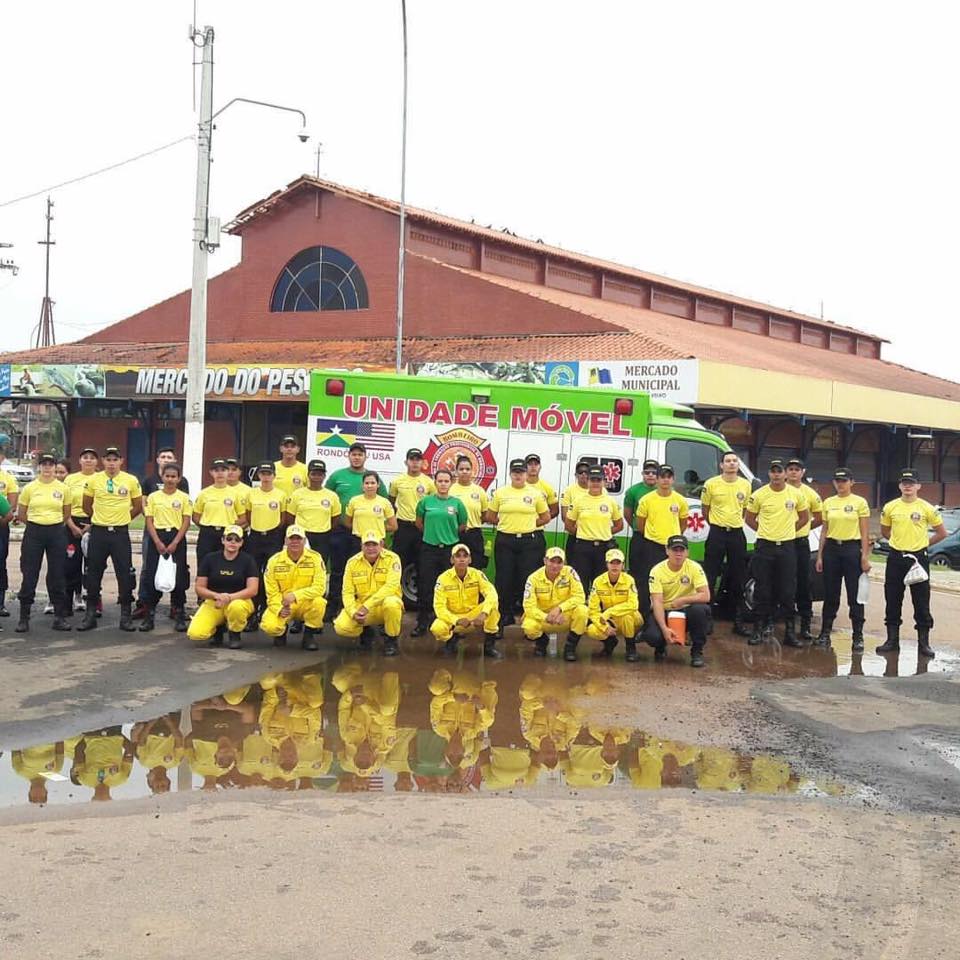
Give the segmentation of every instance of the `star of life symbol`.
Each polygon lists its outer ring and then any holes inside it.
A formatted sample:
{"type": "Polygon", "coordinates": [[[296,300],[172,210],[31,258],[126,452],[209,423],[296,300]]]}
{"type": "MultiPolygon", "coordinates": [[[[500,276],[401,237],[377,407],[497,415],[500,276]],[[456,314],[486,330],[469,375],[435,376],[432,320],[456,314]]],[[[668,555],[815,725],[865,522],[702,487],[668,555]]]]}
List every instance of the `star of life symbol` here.
{"type": "Polygon", "coordinates": [[[698,501],[690,504],[686,528],[684,532],[690,542],[700,542],[705,540],[709,531],[709,525],[702,512],[700,502],[698,501]]]}
{"type": "Polygon", "coordinates": [[[604,475],[605,486],[610,487],[616,485],[621,476],[621,467],[618,461],[607,461],[602,464],[604,475]]]}

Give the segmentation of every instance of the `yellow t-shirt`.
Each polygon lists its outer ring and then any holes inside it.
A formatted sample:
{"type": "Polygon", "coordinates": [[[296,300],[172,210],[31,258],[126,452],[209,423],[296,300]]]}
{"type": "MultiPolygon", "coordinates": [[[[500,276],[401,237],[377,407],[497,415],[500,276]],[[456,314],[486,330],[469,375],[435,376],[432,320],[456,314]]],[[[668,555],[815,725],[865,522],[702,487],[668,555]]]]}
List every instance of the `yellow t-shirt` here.
{"type": "Polygon", "coordinates": [[[95,474],[84,474],[80,472],[75,472],[67,475],[63,482],[70,489],[72,497],[71,504],[71,517],[85,517],[83,506],[83,498],[89,491],[89,485],[95,474]]]}
{"type": "Polygon", "coordinates": [[[112,479],[102,470],[94,475],[89,481],[86,495],[93,498],[92,524],[100,526],[120,526],[130,524],[133,504],[142,497],[142,490],[138,479],[125,471],[120,471],[112,479]]]}
{"type": "Polygon", "coordinates": [[[289,498],[287,511],[294,516],[296,524],[303,526],[307,531],[315,533],[325,533],[331,530],[333,518],[340,516],[342,509],[338,495],[329,489],[311,490],[307,486],[296,490],[289,498]]]}
{"type": "Polygon", "coordinates": [[[802,484],[799,488],[795,487],[792,489],[801,491],[806,497],[809,514],[808,521],[800,529],[796,531],[795,538],[800,539],[808,537],[811,531],[811,525],[814,513],[821,513],[823,508],[823,502],[819,494],[814,488],[807,484],[802,484]]]}
{"type": "Polygon", "coordinates": [[[674,599],[692,594],[708,584],[702,567],[698,563],[687,558],[678,571],[671,570],[667,559],[653,566],[649,578],[649,592],[652,596],[658,594],[662,595],[664,608],[670,610],[674,599]]]}
{"type": "Polygon", "coordinates": [[[428,495],[436,492],[435,484],[429,476],[422,474],[415,476],[404,474],[393,479],[389,486],[389,495],[395,502],[397,519],[412,522],[416,521],[416,508],[419,501],[428,495]]]}
{"type": "Polygon", "coordinates": [[[192,505],[188,496],[178,489],[171,495],[166,494],[161,488],[148,495],[145,501],[144,508],[144,515],[153,519],[155,527],[159,530],[179,529],[183,523],[184,517],[190,517],[192,513],[192,505]]]}
{"type": "Polygon", "coordinates": [[[559,504],[558,497],[554,488],[546,481],[540,477],[535,483],[530,484],[540,490],[547,502],[548,508],[559,504]]]}
{"type": "Polygon", "coordinates": [[[521,534],[534,532],[537,528],[537,519],[539,515],[548,512],[547,502],[541,491],[537,488],[527,485],[521,488],[516,488],[511,485],[497,487],[490,499],[489,509],[498,515],[497,531],[510,534],[521,534]]]}
{"type": "Polygon", "coordinates": [[[193,507],[194,513],[200,515],[200,526],[223,527],[235,523],[239,515],[244,513],[246,505],[245,500],[240,499],[235,488],[228,486],[218,487],[211,485],[202,489],[195,501],[193,507]]]}
{"type": "Polygon", "coordinates": [[[596,497],[589,494],[578,498],[576,503],[568,510],[567,519],[576,522],[577,528],[576,535],[577,539],[592,541],[609,541],[613,535],[612,526],[616,521],[622,519],[622,512],[619,506],[611,496],[605,492],[596,497]]]}
{"type": "Polygon", "coordinates": [[[901,551],[911,552],[925,550],[929,544],[929,529],[940,526],[943,522],[940,512],[926,501],[919,498],[910,503],[899,498],[884,505],[881,515],[881,525],[891,527],[889,540],[891,548],[901,551]]]}
{"type": "Polygon", "coordinates": [[[569,511],[581,497],[588,495],[589,491],[586,487],[581,487],[578,483],[574,482],[566,487],[559,500],[561,508],[565,508],[569,511]]]}
{"type": "Polygon", "coordinates": [[[860,540],[860,518],[870,518],[870,509],[866,500],[859,495],[851,494],[845,497],[833,495],[822,502],[822,511],[824,526],[823,535],[832,540],[860,540]]]}
{"type": "Polygon", "coordinates": [[[637,518],[645,518],[644,538],[664,545],[671,535],[682,534],[686,528],[688,513],[688,505],[686,499],[674,490],[667,496],[663,496],[656,490],[642,496],[637,507],[637,518]]]}
{"type": "Polygon", "coordinates": [[[19,486],[17,480],[11,474],[0,468],[0,493],[3,493],[9,500],[9,496],[18,494],[19,490],[19,486]]]}
{"type": "Polygon", "coordinates": [[[456,482],[451,485],[450,494],[462,501],[467,511],[468,518],[467,529],[473,529],[481,526],[483,522],[483,513],[488,509],[489,499],[485,490],[477,484],[473,483],[465,485],[456,482]]]}
{"type": "Polygon", "coordinates": [[[283,464],[282,460],[277,460],[275,464],[275,486],[290,496],[297,490],[308,486],[308,471],[305,463],[298,461],[292,466],[288,467],[283,464]]]}
{"type": "Polygon", "coordinates": [[[805,490],[792,487],[788,483],[781,491],[776,491],[768,484],[755,491],[748,501],[747,510],[758,517],[758,538],[773,541],[791,541],[798,537],[796,522],[800,511],[807,509],[807,500],[805,490]]]}
{"type": "Polygon", "coordinates": [[[352,518],[352,531],[357,536],[361,536],[372,530],[378,532],[381,540],[385,539],[386,533],[386,521],[395,515],[394,509],[388,499],[379,495],[369,499],[362,494],[351,498],[346,507],[346,515],[352,518]]]}
{"type": "Polygon", "coordinates": [[[63,482],[54,479],[49,484],[37,479],[28,483],[20,493],[19,505],[27,508],[27,522],[43,525],[55,525],[64,522],[63,508],[72,504],[72,495],[70,490],[63,482]]]}
{"type": "Polygon", "coordinates": [[[248,497],[248,516],[250,528],[255,531],[261,533],[272,531],[281,525],[283,513],[288,510],[288,496],[281,490],[275,486],[272,490],[268,492],[259,487],[252,488],[248,497]]]}
{"type": "Polygon", "coordinates": [[[742,528],[744,523],[743,514],[751,493],[751,484],[746,478],[738,477],[732,482],[727,482],[720,474],[707,480],[701,494],[701,504],[710,509],[710,524],[726,528],[742,528]]]}

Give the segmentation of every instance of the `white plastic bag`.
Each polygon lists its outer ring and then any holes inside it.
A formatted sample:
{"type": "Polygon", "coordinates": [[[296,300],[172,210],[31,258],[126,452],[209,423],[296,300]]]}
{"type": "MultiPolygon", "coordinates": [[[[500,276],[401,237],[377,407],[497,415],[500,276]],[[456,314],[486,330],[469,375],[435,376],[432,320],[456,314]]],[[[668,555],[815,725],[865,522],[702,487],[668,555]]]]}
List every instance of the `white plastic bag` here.
{"type": "Polygon", "coordinates": [[[865,605],[869,603],[870,581],[869,574],[863,571],[858,579],[857,603],[861,605],[865,605]]]}
{"type": "Polygon", "coordinates": [[[159,558],[154,581],[155,589],[161,593],[168,593],[174,590],[176,583],[176,574],[177,574],[175,561],[168,555],[164,555],[159,558]]]}
{"type": "Polygon", "coordinates": [[[81,539],[81,548],[84,558],[88,556],[89,543],[91,535],[90,530],[87,530],[83,535],[81,539]]]}
{"type": "Polygon", "coordinates": [[[914,562],[903,578],[904,584],[908,586],[921,583],[926,581],[930,578],[927,573],[916,558],[911,555],[906,555],[912,557],[914,562]]]}

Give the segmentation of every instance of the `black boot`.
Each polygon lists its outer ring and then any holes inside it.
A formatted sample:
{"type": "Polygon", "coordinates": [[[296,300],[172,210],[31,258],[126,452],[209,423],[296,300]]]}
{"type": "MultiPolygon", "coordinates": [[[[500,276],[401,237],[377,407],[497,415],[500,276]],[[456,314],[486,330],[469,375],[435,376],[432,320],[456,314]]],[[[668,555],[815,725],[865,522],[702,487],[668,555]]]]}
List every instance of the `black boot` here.
{"type": "Polygon", "coordinates": [[[214,633],[208,642],[208,645],[212,647],[219,647],[223,646],[224,640],[224,627],[222,624],[216,628],[214,633]]]}
{"type": "Polygon", "coordinates": [[[802,640],[797,636],[795,618],[789,617],[785,619],[784,645],[794,647],[799,647],[803,646],[802,640]]]}
{"type": "Polygon", "coordinates": [[[303,627],[302,621],[297,620],[292,622],[289,628],[289,634],[297,634],[301,632],[303,627]]]}
{"type": "Polygon", "coordinates": [[[636,639],[635,638],[627,638],[625,642],[626,649],[625,658],[626,662],[636,662],[640,659],[637,650],[636,639]]]}
{"type": "Polygon", "coordinates": [[[485,634],[483,650],[484,657],[494,660],[498,660],[503,659],[503,653],[497,649],[496,643],[498,638],[496,634],[485,634]]]}
{"type": "Polygon", "coordinates": [[[66,600],[55,612],[54,619],[51,626],[53,630],[63,632],[72,631],[73,625],[71,621],[72,613],[72,604],[71,600],[66,600]]]}
{"type": "Polygon", "coordinates": [[[29,627],[30,615],[32,604],[22,602],[21,600],[19,618],[15,628],[15,632],[24,633],[29,631],[29,627]]]}
{"type": "Polygon", "coordinates": [[[577,659],[576,651],[580,636],[574,632],[569,632],[566,641],[563,653],[564,660],[570,662],[575,662],[577,659]]]}
{"type": "Polygon", "coordinates": [[[691,666],[695,668],[699,668],[704,666],[703,649],[701,646],[693,646],[691,653],[691,666]]]}
{"type": "Polygon", "coordinates": [[[393,637],[386,635],[384,641],[384,657],[390,657],[397,656],[399,653],[398,637],[393,637]]]}
{"type": "Polygon", "coordinates": [[[151,632],[155,627],[155,609],[152,607],[146,607],[139,629],[140,632],[151,632]]]}
{"type": "Polygon", "coordinates": [[[852,652],[863,652],[864,648],[864,621],[853,621],[852,626],[852,652]]]}
{"type": "Polygon", "coordinates": [[[888,624],[886,628],[887,632],[887,638],[886,642],[875,649],[875,652],[879,654],[898,653],[900,648],[899,639],[899,625],[890,625],[888,624]]]}
{"type": "Polygon", "coordinates": [[[77,631],[87,631],[96,628],[98,623],[96,608],[96,604],[88,601],[83,619],[77,627],[77,631]]]}
{"type": "Polygon", "coordinates": [[[918,640],[918,656],[929,658],[935,658],[935,653],[929,643],[929,637],[930,629],[927,627],[917,628],[918,640]]]}
{"type": "Polygon", "coordinates": [[[305,626],[302,639],[302,649],[306,651],[315,651],[319,650],[319,645],[316,639],[316,629],[305,626]]]}
{"type": "Polygon", "coordinates": [[[259,628],[260,618],[259,613],[254,612],[247,621],[243,631],[248,633],[255,632],[259,628]]]}
{"type": "Polygon", "coordinates": [[[418,621],[411,633],[411,637],[417,637],[424,636],[430,630],[428,625],[418,621]]]}
{"type": "Polygon", "coordinates": [[[188,626],[183,607],[174,608],[173,614],[174,622],[174,628],[176,632],[186,632],[188,626]]]}
{"type": "Polygon", "coordinates": [[[445,656],[454,657],[457,655],[458,645],[458,639],[453,636],[450,640],[446,641],[442,648],[442,652],[445,656]]]}
{"type": "Polygon", "coordinates": [[[811,618],[808,614],[807,616],[801,616],[800,623],[800,629],[799,634],[801,638],[806,641],[809,641],[813,639],[811,628],[811,618]]]}
{"type": "Polygon", "coordinates": [[[746,637],[750,637],[752,633],[751,628],[738,616],[734,622],[733,631],[735,635],[746,637]]]}
{"type": "Polygon", "coordinates": [[[274,637],[273,642],[273,647],[285,647],[287,644],[287,638],[288,630],[286,629],[278,636],[274,637]]]}
{"type": "Polygon", "coordinates": [[[754,622],[753,630],[748,640],[748,645],[754,646],[762,644],[764,639],[762,625],[758,620],[754,622]]]}
{"type": "Polygon", "coordinates": [[[617,643],[617,637],[603,639],[602,651],[598,655],[604,658],[611,658],[617,643]]]}
{"type": "Polygon", "coordinates": [[[535,641],[534,646],[534,656],[542,658],[547,656],[548,646],[548,639],[545,635],[535,641]]]}
{"type": "Polygon", "coordinates": [[[654,658],[655,662],[660,662],[665,660],[667,656],[667,647],[665,642],[663,642],[654,647],[654,658]]]}
{"type": "Polygon", "coordinates": [[[242,646],[242,634],[239,632],[230,630],[232,631],[228,631],[228,636],[226,645],[228,649],[240,649],[242,646]]]}
{"type": "MultiPolygon", "coordinates": [[[[815,641],[816,646],[831,647],[831,634],[833,621],[829,619],[824,619],[821,626],[821,630],[815,641]]],[[[862,641],[860,650],[862,650],[862,641]]]]}
{"type": "Polygon", "coordinates": [[[119,625],[120,629],[127,632],[131,632],[136,629],[132,618],[131,603],[125,603],[121,605],[121,615],[119,625]]]}
{"type": "Polygon", "coordinates": [[[373,632],[371,627],[363,627],[358,642],[358,649],[362,651],[370,651],[373,647],[373,632]]]}

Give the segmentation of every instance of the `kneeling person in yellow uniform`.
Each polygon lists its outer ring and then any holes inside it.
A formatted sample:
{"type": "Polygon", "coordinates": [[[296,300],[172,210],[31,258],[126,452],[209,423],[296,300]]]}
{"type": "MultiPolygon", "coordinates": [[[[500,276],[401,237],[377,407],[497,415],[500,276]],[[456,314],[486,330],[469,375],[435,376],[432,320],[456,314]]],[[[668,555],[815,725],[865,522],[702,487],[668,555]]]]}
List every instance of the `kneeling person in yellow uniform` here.
{"type": "Polygon", "coordinates": [[[360,637],[360,647],[368,650],[372,645],[372,640],[363,635],[367,627],[383,625],[386,636],[384,647],[384,656],[396,656],[399,652],[398,642],[403,611],[403,602],[400,582],[401,564],[398,555],[382,546],[379,531],[367,531],[362,538],[362,551],[348,560],[344,571],[342,591],[343,608],[334,621],[336,635],[353,638],[360,637]]]}
{"type": "Polygon", "coordinates": [[[326,587],[326,572],[322,555],[306,547],[306,531],[298,525],[292,525],[286,530],[285,548],[268,559],[264,576],[267,607],[261,619],[261,630],[274,638],[274,646],[285,646],[288,626],[293,619],[304,623],[302,645],[303,650],[314,651],[319,649],[315,633],[322,631],[326,602],[324,595],[326,587]]]}
{"type": "Polygon", "coordinates": [[[484,635],[484,655],[499,658],[496,643],[499,620],[498,596],[494,587],[481,570],[471,565],[471,551],[464,543],[458,543],[451,550],[452,567],[438,577],[434,593],[433,605],[436,618],[429,629],[437,640],[445,642],[445,652],[455,654],[459,636],[482,628],[484,635]]]}
{"type": "Polygon", "coordinates": [[[197,596],[202,602],[188,625],[187,636],[194,641],[211,640],[211,646],[220,646],[223,642],[223,629],[225,624],[229,633],[227,647],[238,650],[241,646],[241,632],[254,610],[253,599],[257,593],[259,582],[255,560],[250,554],[242,551],[243,529],[236,524],[225,527],[221,550],[209,553],[199,561],[195,586],[197,596]]]}
{"type": "Polygon", "coordinates": [[[527,638],[535,642],[534,656],[545,656],[548,642],[545,633],[564,628],[568,629],[564,655],[568,659],[568,651],[575,653],[577,644],[587,625],[588,611],[583,585],[574,569],[567,565],[564,550],[558,547],[553,547],[546,550],[544,566],[529,576],[524,589],[522,631],[527,638]]]}
{"type": "Polygon", "coordinates": [[[615,547],[605,553],[607,572],[597,577],[593,582],[588,606],[590,622],[586,632],[588,636],[603,643],[602,656],[609,657],[616,646],[618,634],[623,634],[626,646],[626,661],[633,662],[638,659],[636,648],[636,636],[643,621],[639,611],[639,598],[634,578],[624,571],[624,553],[615,547]]]}

